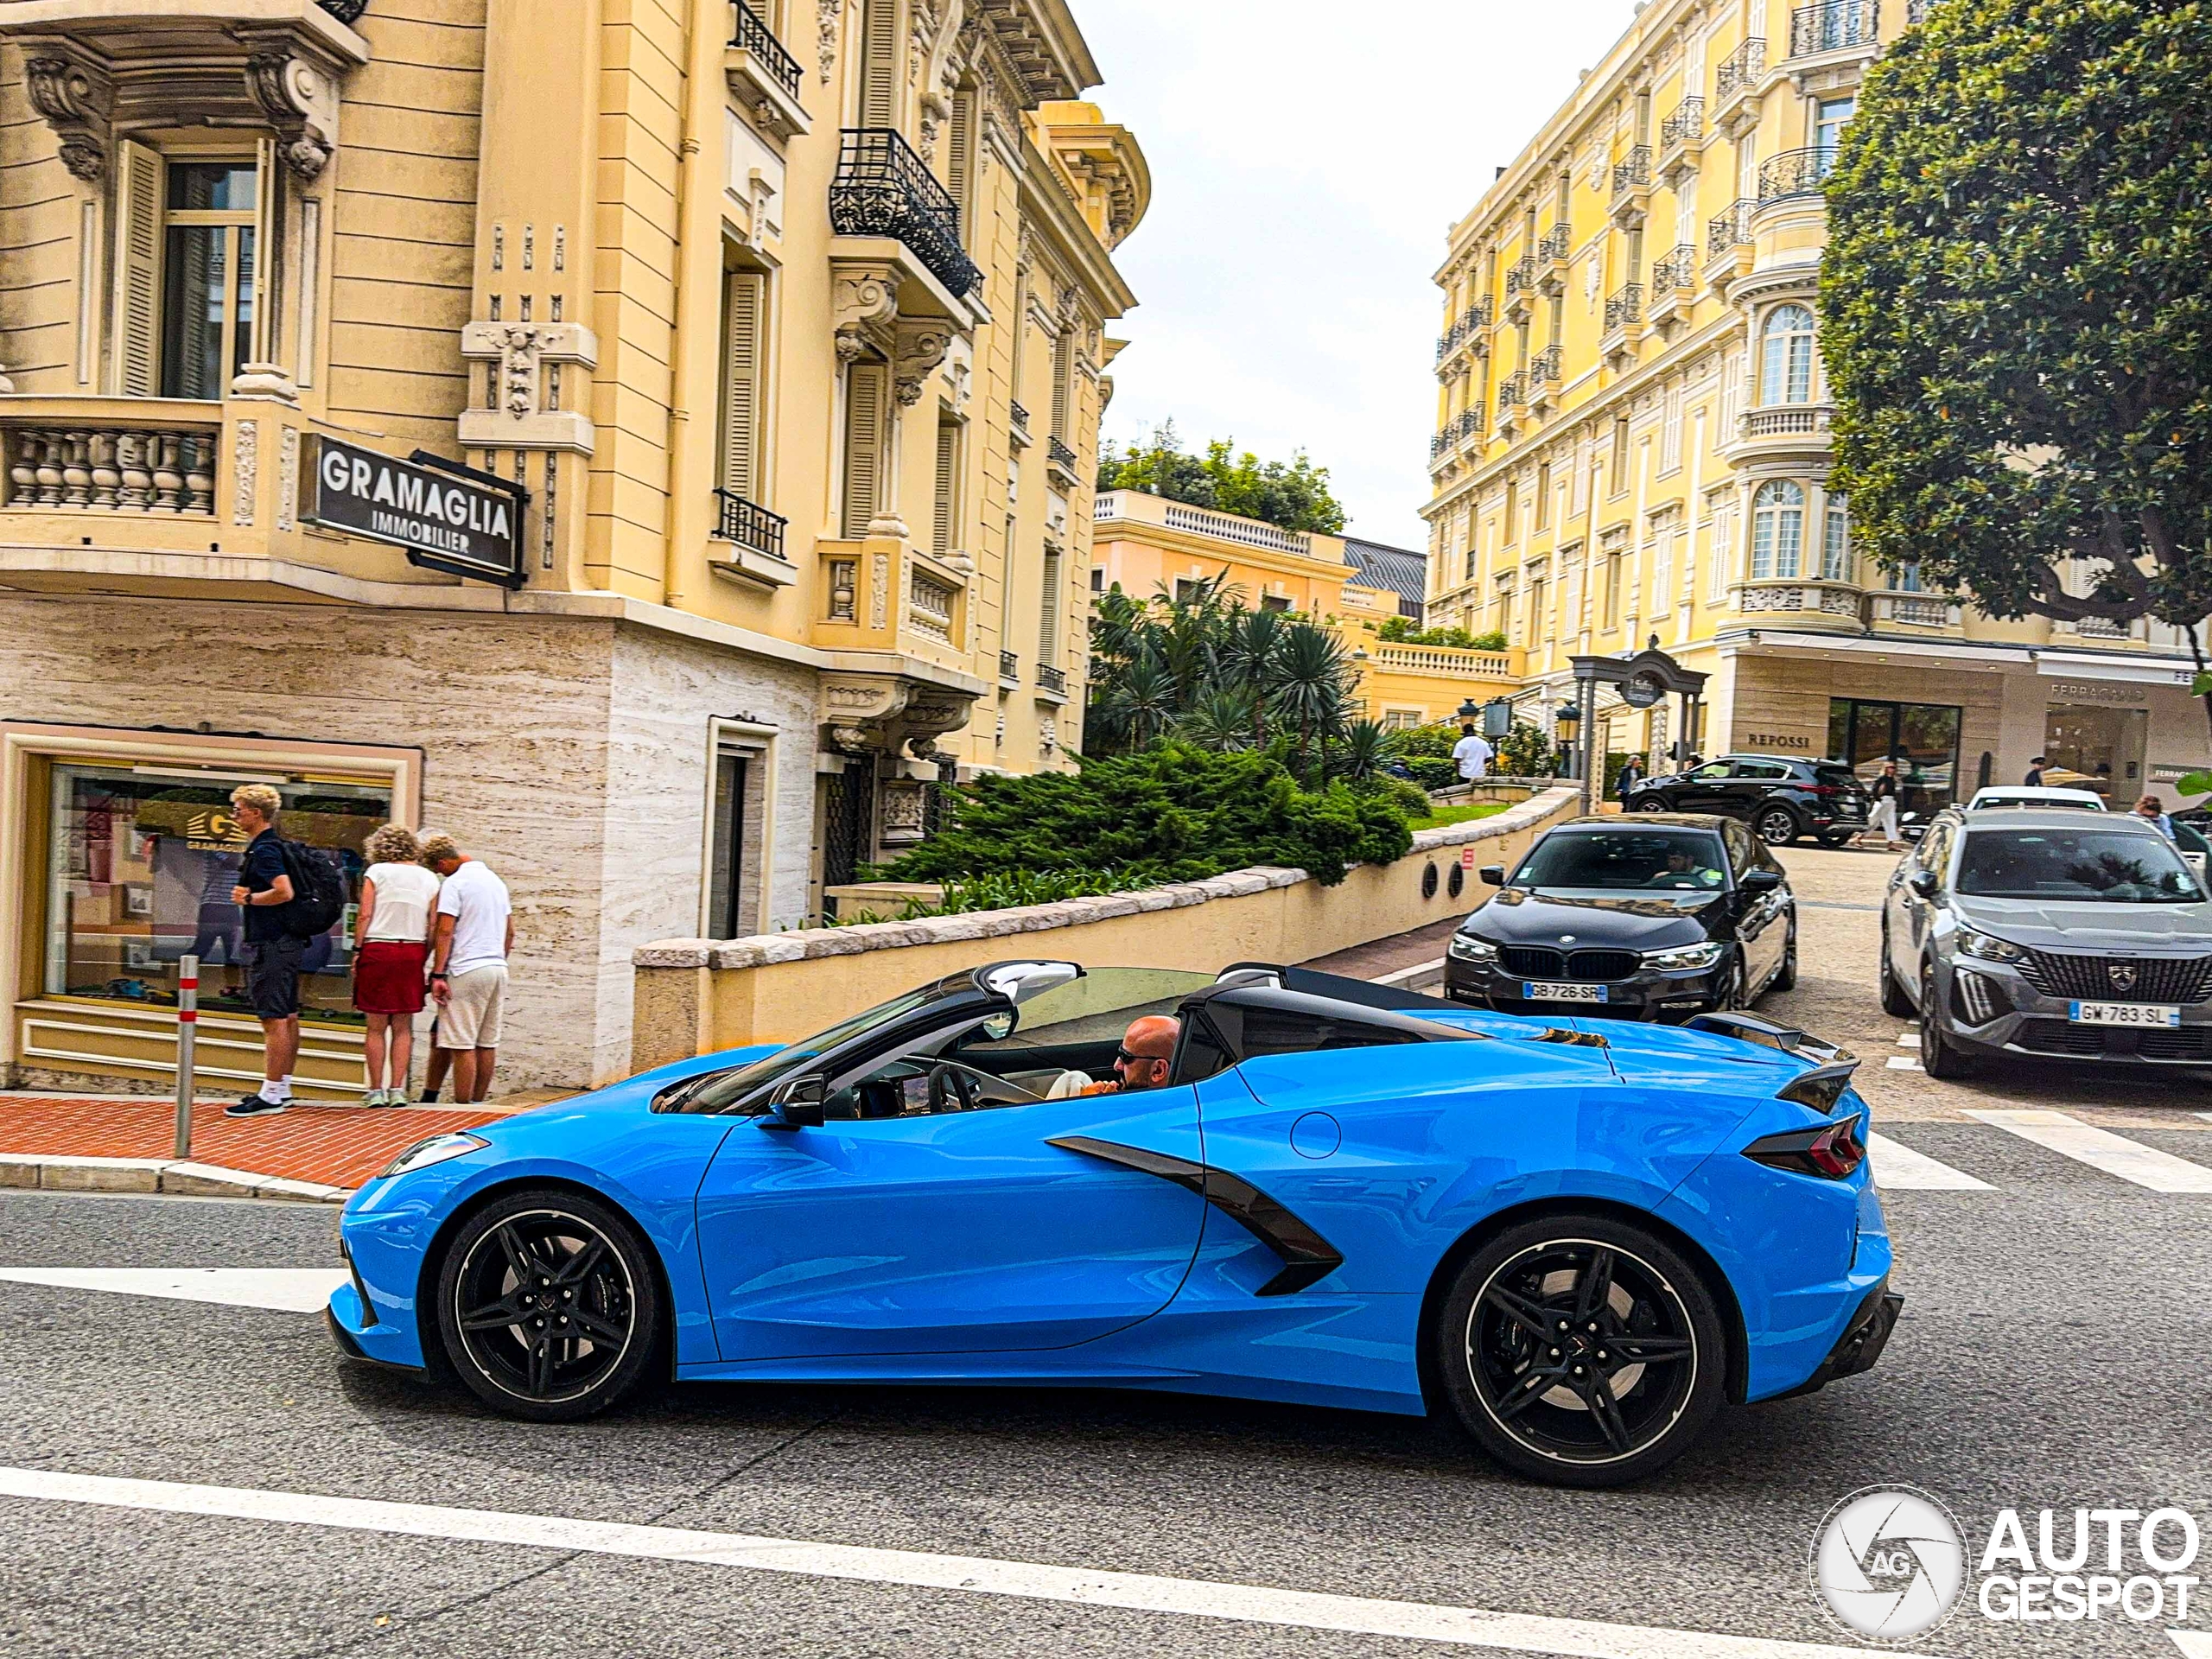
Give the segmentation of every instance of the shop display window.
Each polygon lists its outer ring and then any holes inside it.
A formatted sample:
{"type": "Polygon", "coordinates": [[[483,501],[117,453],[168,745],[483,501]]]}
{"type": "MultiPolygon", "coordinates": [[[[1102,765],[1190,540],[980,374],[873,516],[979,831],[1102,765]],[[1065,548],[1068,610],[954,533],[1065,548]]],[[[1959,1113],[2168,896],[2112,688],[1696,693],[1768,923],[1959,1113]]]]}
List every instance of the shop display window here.
{"type": "Polygon", "coordinates": [[[308,845],[341,869],[349,899],[337,925],[307,944],[301,988],[302,1010],[310,1019],[359,1023],[351,1001],[351,972],[365,841],[391,814],[390,787],[323,779],[202,773],[179,769],[57,762],[52,766],[42,989],[46,995],[174,1006],[178,960],[188,953],[200,958],[200,1006],[208,1012],[252,1014],[245,991],[242,908],[232,901],[246,843],[231,819],[229,792],[241,782],[270,782],[283,797],[279,833],[308,845]]]}
{"type": "Polygon", "coordinates": [[[1847,761],[1861,779],[1872,783],[1887,759],[1897,760],[1902,811],[1926,817],[1956,800],[1962,710],[1960,707],[1842,698],[1831,698],[1828,753],[1847,761]]]}

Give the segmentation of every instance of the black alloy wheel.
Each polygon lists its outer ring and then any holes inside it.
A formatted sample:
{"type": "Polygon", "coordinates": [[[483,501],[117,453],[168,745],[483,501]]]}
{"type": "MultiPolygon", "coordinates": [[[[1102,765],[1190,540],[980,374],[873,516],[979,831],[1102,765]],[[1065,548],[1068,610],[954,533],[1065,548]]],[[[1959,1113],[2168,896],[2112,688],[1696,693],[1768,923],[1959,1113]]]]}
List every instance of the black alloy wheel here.
{"type": "Polygon", "coordinates": [[[1888,926],[1885,919],[1882,930],[1878,970],[1880,1005],[1885,1014],[1895,1019],[1911,1019],[1916,1011],[1910,996],[1897,978],[1892,963],[1888,926]]]}
{"type": "Polygon", "coordinates": [[[1798,941],[1796,926],[1793,917],[1786,940],[1784,955],[1767,988],[1777,992],[1789,992],[1796,988],[1798,973],[1798,941]]]}
{"type": "Polygon", "coordinates": [[[1762,840],[1771,846],[1786,847],[1795,842],[1802,832],[1800,819],[1795,810],[1784,804],[1772,803],[1759,808],[1754,817],[1753,828],[1762,840]]]}
{"type": "Polygon", "coordinates": [[[1919,1030],[1922,1068],[1925,1075],[1941,1079],[1956,1079],[1969,1077],[1974,1069],[1973,1060],[1952,1044],[1944,1031],[1944,1016],[1931,967],[1923,969],[1920,985],[1919,1030]]]}
{"type": "Polygon", "coordinates": [[[1669,804],[1662,798],[1656,796],[1643,796],[1631,803],[1631,810],[1643,812],[1658,812],[1669,810],[1669,804]]]}
{"type": "Polygon", "coordinates": [[[602,1412],[634,1388],[658,1348],[664,1321],[662,1294],[645,1243],[617,1211],[580,1193],[560,1189],[504,1194],[469,1217],[453,1241],[440,1268],[436,1307],[445,1351],[464,1382],[486,1402],[506,1414],[546,1422],[575,1421],[602,1412]]]}
{"type": "Polygon", "coordinates": [[[1742,951],[1739,946],[1733,951],[1722,972],[1719,988],[1715,994],[1713,1005],[1713,1010],[1719,1012],[1745,1010],[1749,1004],[1747,977],[1742,951]]]}
{"type": "Polygon", "coordinates": [[[1818,832],[1815,837],[1820,846],[1827,849],[1837,849],[1846,845],[1853,837],[1853,831],[1828,830],[1818,832]]]}
{"type": "Polygon", "coordinates": [[[1596,1215],[1567,1215],[1522,1224],[1484,1245],[1459,1270],[1437,1330],[1439,1374],[1464,1426],[1497,1461],[1528,1478],[1560,1484],[1592,1487],[1622,1485],[1655,1471],[1686,1450],[1723,1402],[1726,1341],[1719,1310],[1697,1271],[1665,1242],[1628,1222],[1596,1215]]]}

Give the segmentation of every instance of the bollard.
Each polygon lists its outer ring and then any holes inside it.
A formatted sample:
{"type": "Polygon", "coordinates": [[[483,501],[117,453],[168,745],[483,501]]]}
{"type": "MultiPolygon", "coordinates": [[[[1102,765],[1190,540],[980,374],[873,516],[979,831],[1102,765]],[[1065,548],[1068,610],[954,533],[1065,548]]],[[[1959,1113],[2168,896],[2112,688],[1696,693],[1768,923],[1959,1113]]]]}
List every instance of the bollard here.
{"type": "Polygon", "coordinates": [[[179,1160],[189,1160],[194,1084],[199,958],[188,954],[180,959],[177,985],[177,1050],[175,1155],[179,1160]]]}

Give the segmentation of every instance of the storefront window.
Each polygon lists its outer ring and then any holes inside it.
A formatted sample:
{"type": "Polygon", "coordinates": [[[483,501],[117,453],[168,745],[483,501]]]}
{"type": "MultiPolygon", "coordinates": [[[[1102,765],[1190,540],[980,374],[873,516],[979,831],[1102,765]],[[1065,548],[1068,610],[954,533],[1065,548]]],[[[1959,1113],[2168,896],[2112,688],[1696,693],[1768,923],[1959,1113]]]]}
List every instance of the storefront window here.
{"type": "Polygon", "coordinates": [[[303,1012],[311,1019],[354,1023],[350,978],[363,842],[391,814],[389,787],[340,782],[181,772],[179,769],[56,763],[52,770],[43,991],[54,995],[174,1004],[177,959],[189,953],[200,958],[200,1005],[212,1011],[251,1014],[245,993],[242,910],[232,901],[245,843],[230,818],[229,792],[241,782],[269,782],[284,799],[279,832],[328,856],[344,873],[349,901],[337,925],[307,944],[301,991],[303,1012]]]}
{"type": "Polygon", "coordinates": [[[2090,790],[2107,796],[2110,805],[2125,808],[2140,794],[2148,715],[2147,709],[2085,704],[2053,704],[2048,708],[2044,752],[2047,759],[2044,781],[2050,785],[2090,790]]]}
{"type": "Polygon", "coordinates": [[[1959,707],[1836,698],[1831,699],[1828,753],[1847,761],[1861,779],[1871,782],[1888,759],[1897,759],[1901,783],[1901,811],[1929,817],[1956,799],[1962,710],[1959,707]]]}

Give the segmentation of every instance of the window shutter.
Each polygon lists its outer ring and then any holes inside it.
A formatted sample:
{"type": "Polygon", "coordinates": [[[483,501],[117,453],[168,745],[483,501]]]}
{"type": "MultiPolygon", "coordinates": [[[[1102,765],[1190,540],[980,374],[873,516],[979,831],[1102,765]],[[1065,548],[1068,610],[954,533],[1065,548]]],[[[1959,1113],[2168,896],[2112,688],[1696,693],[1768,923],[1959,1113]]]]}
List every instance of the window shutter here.
{"type": "Polygon", "coordinates": [[[947,158],[949,193],[960,210],[963,243],[972,246],[970,187],[974,159],[976,130],[976,94],[964,88],[954,93],[949,133],[947,158]]]}
{"type": "Polygon", "coordinates": [[[865,128],[896,128],[898,79],[900,59],[897,0],[864,0],[860,124],[865,128]]]}
{"type": "Polygon", "coordinates": [[[729,273],[725,283],[723,391],[721,480],[723,487],[752,501],[760,500],[760,342],[765,280],[760,273],[742,270],[729,273]]]}
{"type": "Polygon", "coordinates": [[[1052,435],[1066,442],[1071,435],[1069,429],[1072,324],[1064,326],[1055,340],[1052,356],[1052,435]]]}
{"type": "Polygon", "coordinates": [[[1061,592],[1061,556],[1058,549],[1048,544],[1044,552],[1040,585],[1040,612],[1038,656],[1039,665],[1057,666],[1060,609],[1064,601],[1061,592]]]}
{"type": "Polygon", "coordinates": [[[118,146],[117,225],[117,334],[114,351],[114,384],[118,393],[132,396],[153,396],[158,392],[158,334],[162,263],[164,163],[158,151],[127,140],[118,146]]]}
{"type": "Polygon", "coordinates": [[[856,362],[848,371],[843,461],[842,529],[846,539],[861,539],[880,511],[887,364],[856,362]]]}
{"type": "Polygon", "coordinates": [[[937,435],[932,550],[940,556],[952,551],[956,544],[956,524],[960,428],[955,422],[940,422],[937,435]]]}

